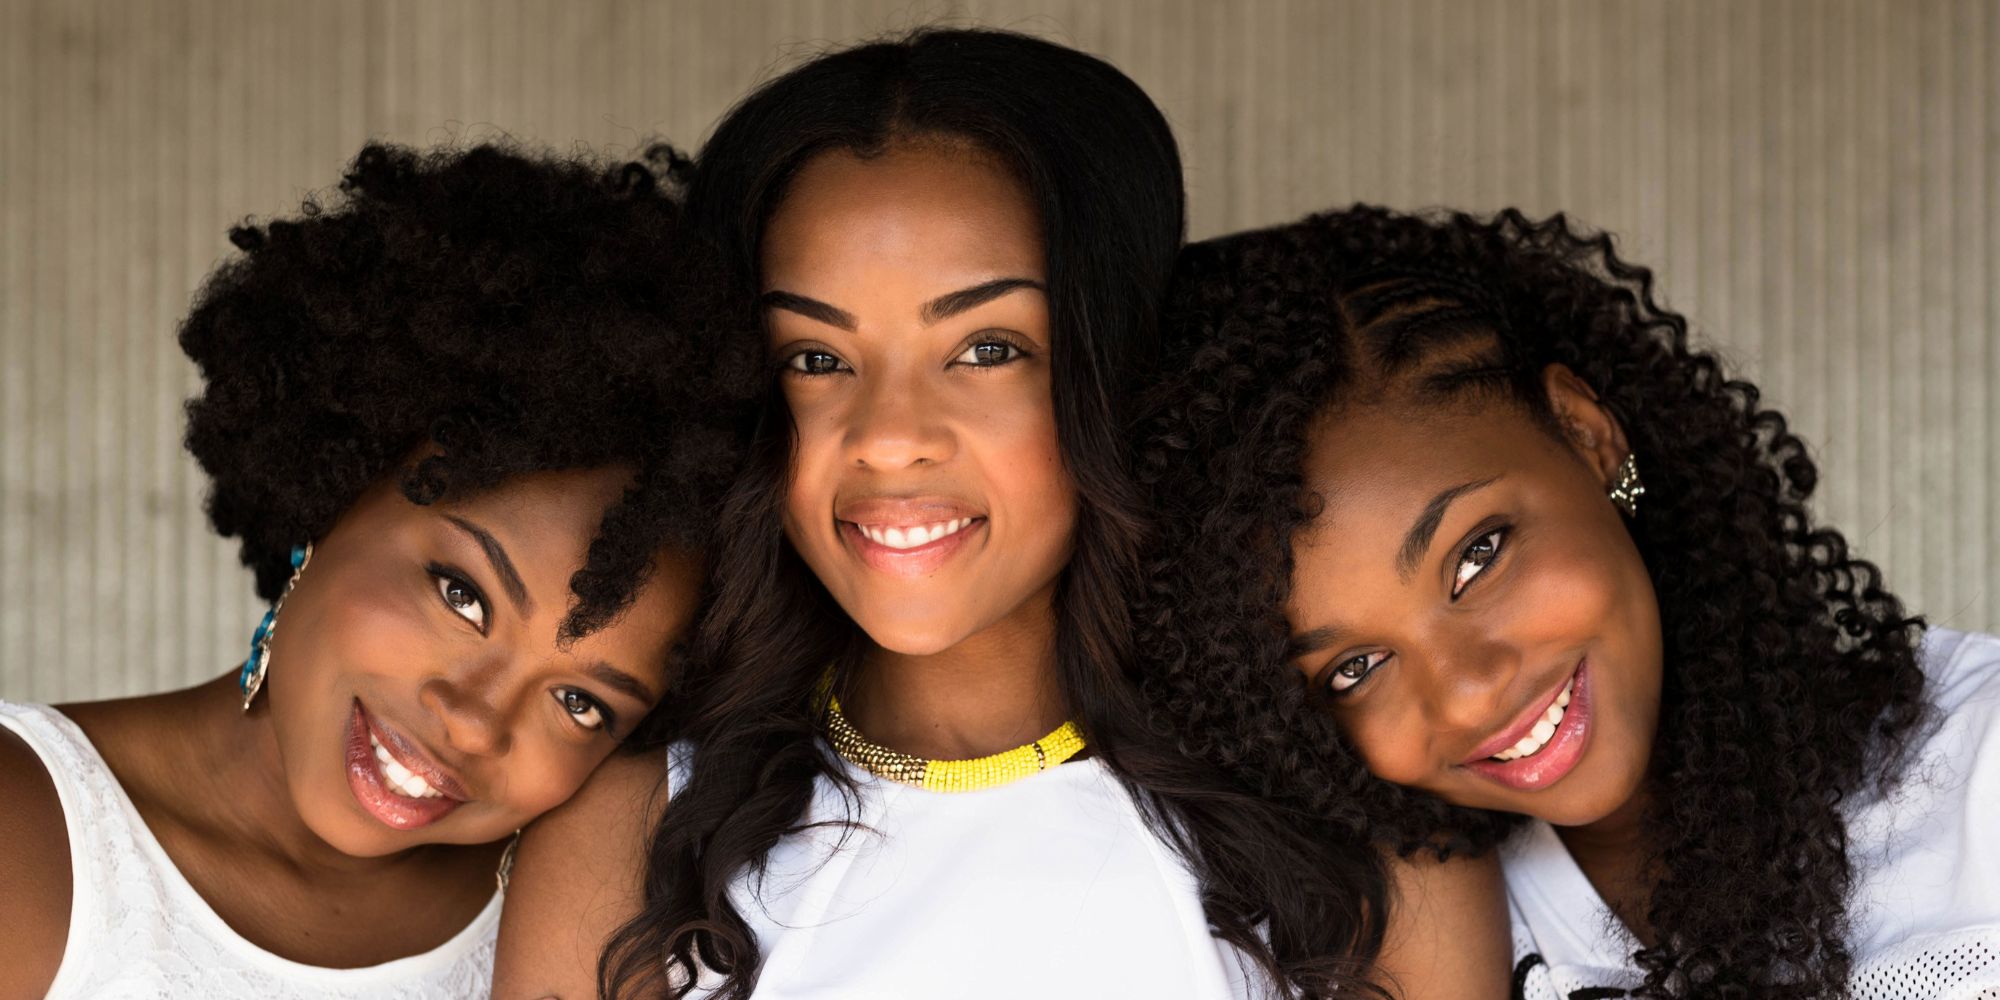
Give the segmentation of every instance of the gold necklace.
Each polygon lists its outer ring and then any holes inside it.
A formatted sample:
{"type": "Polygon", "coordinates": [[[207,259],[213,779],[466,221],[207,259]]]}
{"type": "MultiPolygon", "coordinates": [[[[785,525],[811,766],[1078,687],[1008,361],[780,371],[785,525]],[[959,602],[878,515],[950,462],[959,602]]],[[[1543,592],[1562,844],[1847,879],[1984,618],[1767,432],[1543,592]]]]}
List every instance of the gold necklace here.
{"type": "Polygon", "coordinates": [[[1085,747],[1084,737],[1073,722],[1067,722],[1039,740],[999,753],[968,760],[933,760],[907,755],[870,742],[844,718],[837,698],[831,698],[825,722],[826,736],[840,757],[883,779],[934,791],[949,792],[972,791],[1004,785],[1068,761],[1085,747]]]}

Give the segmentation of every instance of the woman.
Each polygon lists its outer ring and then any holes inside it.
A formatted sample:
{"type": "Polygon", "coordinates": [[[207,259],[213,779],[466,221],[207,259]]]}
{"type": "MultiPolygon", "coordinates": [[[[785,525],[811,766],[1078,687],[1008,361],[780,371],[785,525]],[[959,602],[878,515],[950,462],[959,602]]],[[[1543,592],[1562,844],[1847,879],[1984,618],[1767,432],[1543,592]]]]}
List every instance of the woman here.
{"type": "Polygon", "coordinates": [[[185,691],[56,708],[0,703],[0,923],[0,995],[68,997],[466,997],[486,994],[509,841],[517,829],[566,798],[655,708],[674,642],[696,611],[706,525],[731,471],[730,400],[710,378],[658,380],[665,360],[695,363],[708,354],[698,318],[675,308],[677,202],[646,167],[532,160],[494,147],[429,154],[371,145],[354,160],[336,201],[308,203],[302,215],[232,232],[243,255],[211,276],[180,337],[206,384],[189,406],[188,447],[210,477],[209,516],[218,532],[236,539],[271,609],[242,668],[185,691]]]}
{"type": "MultiPolygon", "coordinates": [[[[1131,80],[1091,56],[1007,32],[928,31],[823,57],[765,86],[725,118],[701,156],[689,212],[754,294],[778,384],[718,546],[724,573],[682,692],[693,713],[672,757],[663,821],[647,847],[637,823],[612,820],[647,799],[658,772],[614,769],[523,841],[520,892],[506,916],[497,985],[500,996],[581,995],[598,986],[597,947],[625,916],[600,967],[606,995],[1017,997],[1054,985],[1080,996],[1213,997],[1360,987],[1384,935],[1383,898],[1335,895],[1335,871],[1381,868],[1374,851],[1300,847],[1301,825],[1141,725],[1124,606],[1141,519],[1118,439],[1129,386],[1155,355],[1155,315],[1185,224],[1178,156],[1164,119],[1131,80]],[[1313,857],[1317,868],[1285,872],[1264,861],[1279,846],[1313,857]]],[[[1410,878],[1444,899],[1479,879],[1425,869],[1410,878]]],[[[1497,932],[1490,979],[1505,979],[1497,932]]]]}
{"type": "Polygon", "coordinates": [[[1152,557],[1144,646],[1168,663],[1149,693],[1163,723],[1184,732],[1186,747],[1305,801],[1343,787],[1334,814],[1372,824],[1406,848],[1481,849],[1518,830],[1502,852],[1517,926],[1517,996],[1972,998],[2000,986],[2000,869],[1978,840],[2000,825],[2000,642],[1918,626],[1836,531],[1813,524],[1806,504],[1818,476],[1803,442],[1710,354],[1689,348],[1684,320],[1653,301],[1650,273],[1617,258],[1607,237],[1576,235],[1563,219],[1415,217],[1360,206],[1190,251],[1175,309],[1185,361],[1153,395],[1142,447],[1156,502],[1172,514],[1152,557]],[[1267,720],[1243,740],[1244,714],[1267,720]]]}

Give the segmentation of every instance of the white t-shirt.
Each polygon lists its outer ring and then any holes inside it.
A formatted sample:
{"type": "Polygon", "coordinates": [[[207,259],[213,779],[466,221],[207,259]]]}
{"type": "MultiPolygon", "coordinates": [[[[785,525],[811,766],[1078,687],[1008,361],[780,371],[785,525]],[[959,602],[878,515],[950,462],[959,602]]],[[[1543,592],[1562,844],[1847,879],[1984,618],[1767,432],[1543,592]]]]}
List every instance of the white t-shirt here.
{"type": "Polygon", "coordinates": [[[218,1000],[442,1000],[488,996],[501,901],[498,893],[469,925],[435,950],[369,967],[337,970],[291,961],[260,948],[231,929],[190,884],[157,841],[101,756],[74,722],[50,707],[0,701],[0,725],[21,737],[34,750],[53,779],[64,814],[70,852],[72,900],[67,944],[47,1000],[158,1000],[162,998],[218,1000]]]}
{"type": "MultiPolygon", "coordinates": [[[[1851,989],[1856,1000],[2000,1000],[2000,638],[1933,628],[1924,638],[1921,655],[1932,714],[1912,744],[1907,773],[1888,794],[1859,796],[1848,812],[1849,853],[1856,870],[1849,906],[1849,945],[1856,964],[1851,989]]],[[[1628,958],[1640,945],[1614,916],[1548,824],[1537,821],[1504,844],[1501,853],[1512,908],[1515,956],[1526,999],[1561,998],[1590,987],[1631,988],[1642,980],[1628,958]]]]}
{"type": "MultiPolygon", "coordinates": [[[[757,1000],[831,1000],[837,998],[996,1000],[1043,996],[1210,1000],[1253,996],[1239,954],[1210,934],[1193,878],[1171,850],[1148,829],[1130,796],[1103,764],[1086,758],[996,788],[967,792],[935,792],[888,782],[848,766],[861,790],[854,811],[828,778],[819,778],[809,812],[812,822],[852,820],[858,825],[806,831],[780,840],[761,880],[746,873],[732,886],[732,900],[755,933],[763,963],[756,991],[757,1000]]],[[[688,756],[677,745],[670,770],[672,787],[684,785],[688,756]]]]}

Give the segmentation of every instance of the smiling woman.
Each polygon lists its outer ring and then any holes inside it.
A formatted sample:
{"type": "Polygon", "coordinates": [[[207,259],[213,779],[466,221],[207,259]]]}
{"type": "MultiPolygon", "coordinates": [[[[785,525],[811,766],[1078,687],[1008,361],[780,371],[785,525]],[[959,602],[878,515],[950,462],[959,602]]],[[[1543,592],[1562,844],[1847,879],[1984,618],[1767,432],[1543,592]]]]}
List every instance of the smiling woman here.
{"type": "Polygon", "coordinates": [[[679,204],[659,167],[534,159],[491,147],[428,154],[371,145],[353,163],[335,200],[309,203],[301,216],[235,231],[243,255],[210,278],[180,336],[206,383],[189,407],[188,447],[213,480],[208,509],[274,604],[243,667],[189,690],[112,702],[54,707],[0,704],[0,924],[0,995],[225,997],[464,997],[486,993],[510,837],[569,796],[624,740],[647,727],[702,589],[707,527],[735,462],[736,423],[754,385],[712,349],[691,263],[677,248],[679,204]]]}
{"type": "Polygon", "coordinates": [[[1804,442],[1653,298],[1652,276],[1562,217],[1407,215],[1360,205],[1189,249],[1174,304],[1186,364],[1155,387],[1142,428],[1147,480],[1167,517],[1149,559],[1141,643],[1164,667],[1149,692],[1157,721],[1186,734],[1188,745],[1341,825],[1362,823],[1407,851],[1500,848],[1514,918],[1516,997],[1975,998],[2000,991],[2000,865],[1983,842],[2000,822],[2000,639],[1920,627],[1836,530],[1815,523],[1808,504],[1819,474],[1804,442]]]}

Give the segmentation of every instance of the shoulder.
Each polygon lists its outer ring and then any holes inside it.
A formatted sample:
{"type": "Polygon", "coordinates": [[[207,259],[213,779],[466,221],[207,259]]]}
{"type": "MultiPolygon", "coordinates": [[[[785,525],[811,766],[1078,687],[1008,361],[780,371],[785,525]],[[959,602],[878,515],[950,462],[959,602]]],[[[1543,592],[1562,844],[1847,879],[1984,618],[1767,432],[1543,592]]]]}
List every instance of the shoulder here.
{"type": "Polygon", "coordinates": [[[36,749],[10,727],[0,726],[0,844],[7,845],[0,853],[0,924],[11,930],[0,938],[0,996],[37,996],[49,987],[61,962],[67,941],[72,894],[70,852],[63,808],[52,777],[36,749]]]}
{"type": "Polygon", "coordinates": [[[1963,706],[1978,707],[1991,711],[2000,700],[2000,636],[1932,627],[1925,633],[1920,650],[1920,658],[1925,676],[1928,700],[1940,711],[1950,713],[1963,706]]]}
{"type": "Polygon", "coordinates": [[[494,997],[596,997],[596,962],[606,939],[639,911],[643,901],[642,880],[651,833],[665,807],[668,795],[667,754],[617,754],[604,762],[571,800],[532,823],[521,835],[503,909],[494,977],[494,997]]]}

